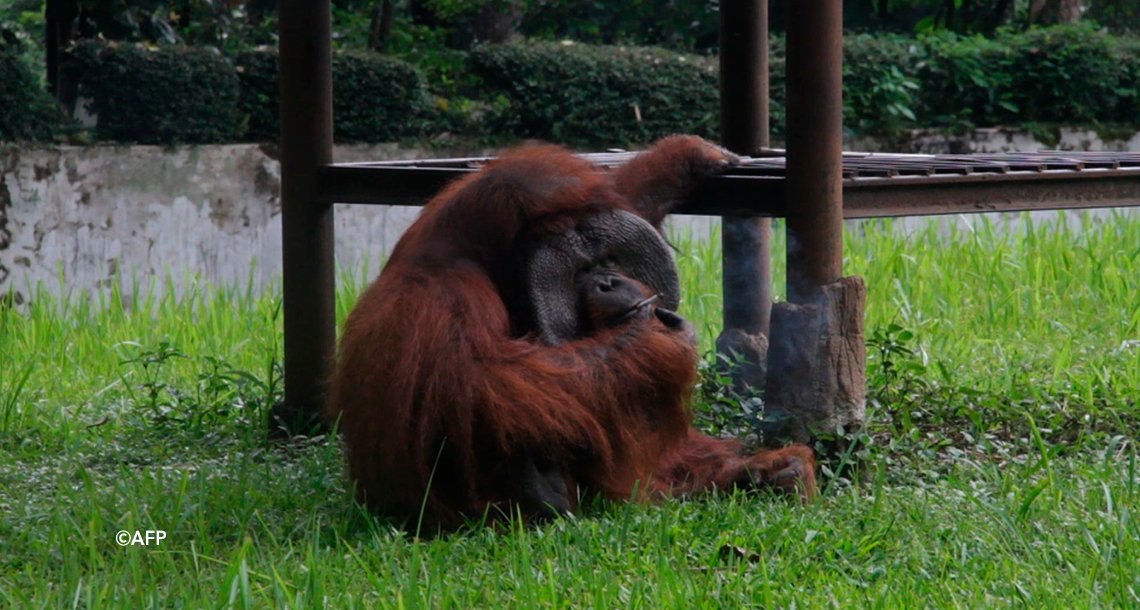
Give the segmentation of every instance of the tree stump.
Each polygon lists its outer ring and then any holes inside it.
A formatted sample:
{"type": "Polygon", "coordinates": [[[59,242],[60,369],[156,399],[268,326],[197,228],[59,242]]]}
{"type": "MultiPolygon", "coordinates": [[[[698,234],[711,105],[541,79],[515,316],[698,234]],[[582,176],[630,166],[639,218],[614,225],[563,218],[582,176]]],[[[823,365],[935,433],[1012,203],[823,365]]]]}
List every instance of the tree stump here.
{"type": "Polygon", "coordinates": [[[861,428],[865,419],[866,393],[866,354],[863,329],[866,288],[860,277],[846,277],[820,288],[809,304],[778,303],[773,306],[769,341],[764,436],[767,444],[774,438],[790,438],[797,442],[808,442],[819,433],[849,432],[861,428]]]}

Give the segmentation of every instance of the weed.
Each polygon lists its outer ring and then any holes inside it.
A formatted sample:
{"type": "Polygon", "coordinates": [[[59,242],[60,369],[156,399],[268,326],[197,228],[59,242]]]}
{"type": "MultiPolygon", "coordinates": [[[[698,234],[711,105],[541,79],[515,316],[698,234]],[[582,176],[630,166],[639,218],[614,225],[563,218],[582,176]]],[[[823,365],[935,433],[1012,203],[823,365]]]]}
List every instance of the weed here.
{"type": "Polygon", "coordinates": [[[151,423],[160,427],[173,427],[184,431],[205,434],[223,424],[255,425],[263,420],[267,409],[279,398],[278,382],[281,378],[279,365],[275,362],[270,365],[267,378],[263,380],[250,372],[234,368],[223,359],[213,355],[189,356],[167,341],[161,341],[153,347],[146,347],[130,340],[115,346],[121,351],[131,352],[119,362],[125,370],[119,376],[132,404],[144,411],[151,423]],[[170,367],[177,360],[188,360],[197,365],[191,389],[187,390],[171,380],[170,367]],[[138,378],[137,392],[131,378],[138,378]]]}

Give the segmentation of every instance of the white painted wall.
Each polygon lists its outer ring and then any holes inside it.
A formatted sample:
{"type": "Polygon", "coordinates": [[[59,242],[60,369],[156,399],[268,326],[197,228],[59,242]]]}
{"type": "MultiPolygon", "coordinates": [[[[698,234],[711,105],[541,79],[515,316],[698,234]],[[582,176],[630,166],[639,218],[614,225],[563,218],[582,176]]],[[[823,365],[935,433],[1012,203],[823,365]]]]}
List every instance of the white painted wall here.
{"type": "MultiPolygon", "coordinates": [[[[275,159],[257,144],[165,148],[145,146],[41,147],[0,147],[0,295],[15,292],[24,300],[36,284],[53,293],[107,293],[116,282],[127,296],[136,286],[181,289],[187,279],[197,276],[210,282],[242,286],[251,278],[259,288],[279,278],[281,261],[279,165],[275,159]]],[[[336,212],[336,257],[343,270],[358,270],[367,262],[374,275],[380,262],[418,212],[418,208],[338,205],[336,212]]],[[[1023,131],[979,130],[971,135],[953,138],[914,133],[906,152],[990,152],[1047,148],[1023,131]]],[[[382,145],[336,148],[337,161],[379,160],[479,155],[489,151],[439,150],[382,145]]],[[[1086,150],[1140,150],[1140,132],[1128,139],[1104,141],[1093,131],[1062,130],[1059,148],[1086,150]]],[[[715,218],[687,217],[675,223],[702,235],[715,228],[715,218]]],[[[882,146],[875,140],[855,140],[848,148],[875,151],[882,146]]],[[[910,219],[906,226],[949,221],[910,219]]]]}
{"type": "MultiPolygon", "coordinates": [[[[260,287],[279,277],[281,269],[280,187],[279,164],[257,144],[166,148],[150,146],[19,148],[0,151],[0,295],[15,291],[25,298],[37,284],[51,293],[108,291],[115,282],[128,295],[136,285],[180,288],[195,276],[217,283],[243,286],[250,278],[260,287]]],[[[355,269],[369,260],[373,270],[418,213],[418,207],[336,206],[336,257],[346,268],[355,269]]],[[[378,146],[338,149],[338,160],[410,158],[473,153],[378,146]]]]}

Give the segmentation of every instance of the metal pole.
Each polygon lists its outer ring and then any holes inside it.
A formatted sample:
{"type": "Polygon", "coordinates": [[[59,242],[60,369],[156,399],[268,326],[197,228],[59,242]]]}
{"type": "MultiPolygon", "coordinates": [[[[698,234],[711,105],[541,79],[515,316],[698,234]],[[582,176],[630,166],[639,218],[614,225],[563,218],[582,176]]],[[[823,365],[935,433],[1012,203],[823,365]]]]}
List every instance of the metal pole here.
{"type": "MultiPolygon", "coordinates": [[[[721,142],[724,146],[738,154],[751,155],[769,145],[768,9],[768,0],[723,0],[720,5],[720,51],[721,142]]],[[[771,310],[772,290],[770,248],[771,220],[766,218],[723,217],[722,222],[723,300],[725,329],[740,329],[749,334],[768,333],[771,310]]]]}
{"type": "Polygon", "coordinates": [[[324,390],[335,355],[335,300],[333,231],[333,210],[331,204],[317,204],[317,168],[332,161],[331,0],[281,0],[279,7],[280,153],[282,192],[284,347],[285,403],[277,407],[270,422],[271,430],[283,425],[291,432],[302,432],[319,418],[324,398],[324,390]]]}
{"type": "Polygon", "coordinates": [[[819,287],[838,280],[842,273],[842,36],[842,0],[797,0],[787,3],[787,163],[788,298],[793,303],[809,303],[819,287]]]}

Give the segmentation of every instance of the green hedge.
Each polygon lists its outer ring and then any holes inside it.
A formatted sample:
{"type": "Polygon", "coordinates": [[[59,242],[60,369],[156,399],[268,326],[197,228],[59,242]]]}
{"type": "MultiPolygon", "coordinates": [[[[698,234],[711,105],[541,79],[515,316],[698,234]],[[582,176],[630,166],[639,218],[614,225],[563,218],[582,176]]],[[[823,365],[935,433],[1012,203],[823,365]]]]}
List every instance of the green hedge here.
{"type": "Polygon", "coordinates": [[[507,110],[490,118],[492,130],[524,138],[537,138],[569,143],[619,145],[648,141],[672,133],[682,132],[716,136],[719,112],[715,60],[645,48],[543,43],[481,47],[471,53],[470,66],[483,81],[490,95],[503,95],[510,101],[507,110]]]}
{"type": "MultiPolygon", "coordinates": [[[[844,107],[846,128],[857,133],[890,133],[920,127],[960,129],[981,126],[1051,123],[1077,125],[1116,124],[1140,126],[1140,39],[1115,37],[1084,26],[1062,26],[1002,33],[991,39],[943,34],[919,38],[890,35],[847,35],[844,46],[844,107]]],[[[497,116],[497,130],[519,137],[533,137],[586,145],[621,145],[648,141],[666,133],[689,132],[715,136],[718,112],[715,61],[658,50],[572,44],[529,43],[476,49],[470,56],[471,67],[485,82],[485,96],[503,95],[509,101],[507,113],[497,116]],[[643,119],[638,123],[631,110],[637,103],[643,119]]],[[[770,54],[771,125],[774,136],[782,137],[785,112],[785,40],[773,35],[770,54]]]]}
{"type": "MultiPolygon", "coordinates": [[[[422,74],[408,63],[388,57],[366,53],[345,52],[334,54],[332,61],[334,106],[334,134],[337,142],[381,142],[422,135],[431,116],[428,92],[422,74]]],[[[245,139],[253,141],[276,140],[278,131],[278,100],[277,53],[269,49],[238,54],[234,59],[241,82],[242,93],[240,107],[249,120],[245,139]]]]}
{"type": "Polygon", "coordinates": [[[1025,32],[1003,31],[993,38],[963,37],[948,33],[913,39],[897,38],[888,43],[855,36],[846,40],[846,90],[852,116],[860,117],[851,127],[865,127],[871,131],[890,131],[892,127],[962,127],[1048,123],[1079,125],[1112,124],[1139,125],[1140,117],[1140,39],[1115,37],[1082,25],[1032,29],[1025,32]],[[859,107],[858,101],[870,91],[908,106],[915,116],[891,123],[890,116],[879,115],[885,120],[876,120],[874,104],[859,107]],[[893,61],[890,55],[877,57],[873,62],[852,61],[864,48],[892,43],[895,49],[893,61]],[[908,89],[906,95],[897,93],[884,73],[897,72],[908,89]]]}
{"type": "Polygon", "coordinates": [[[63,114],[38,78],[24,60],[17,44],[6,42],[0,36],[0,140],[28,140],[39,141],[52,140],[61,133],[65,124],[63,114]]]}
{"type": "Polygon", "coordinates": [[[860,132],[891,130],[899,128],[915,118],[914,100],[920,93],[920,87],[913,77],[917,61],[909,52],[912,41],[896,36],[853,35],[845,37],[844,52],[844,123],[849,130],[860,132]]]}
{"type": "MultiPolygon", "coordinates": [[[[421,71],[408,63],[375,54],[336,53],[333,60],[335,137],[340,142],[377,142],[449,132],[496,139],[537,138],[586,146],[627,146],[681,131],[716,137],[719,109],[715,59],[646,48],[530,42],[523,44],[479,47],[468,55],[468,98],[432,99],[421,71]]],[[[890,133],[913,127],[965,129],[975,126],[1049,124],[1136,126],[1140,121],[1140,38],[1114,37],[1084,26],[1061,26],[1020,32],[1004,31],[990,39],[941,34],[913,38],[896,35],[848,35],[844,41],[845,118],[848,129],[860,133],[890,133]]],[[[64,69],[99,116],[98,139],[148,143],[264,141],[277,139],[277,59],[274,51],[249,51],[228,59],[211,50],[168,47],[152,49],[87,41],[72,49],[64,69]]],[[[8,48],[0,48],[0,139],[50,139],[64,123],[32,72],[8,48]]],[[[785,40],[774,35],[771,48],[772,134],[781,138],[785,113],[785,40]]]]}
{"type": "Polygon", "coordinates": [[[230,62],[215,51],[203,48],[165,47],[154,49],[132,44],[105,44],[95,41],[83,41],[69,53],[65,67],[69,79],[78,84],[79,97],[88,99],[88,110],[98,115],[96,135],[99,139],[154,144],[227,142],[241,139],[242,121],[238,111],[239,85],[237,74],[230,62]]]}
{"type": "Polygon", "coordinates": [[[277,53],[272,51],[250,51],[237,54],[234,60],[240,83],[240,95],[239,108],[242,116],[246,117],[246,127],[244,139],[258,142],[277,141],[279,121],[278,106],[279,90],[277,53]]]}
{"type": "MultiPolygon", "coordinates": [[[[142,46],[84,41],[69,52],[64,66],[69,79],[78,84],[80,97],[88,99],[89,110],[98,115],[97,139],[148,144],[205,143],[276,140],[278,128],[278,98],[277,59],[275,51],[249,51],[228,59],[211,49],[179,47],[146,48],[142,46]]],[[[427,91],[422,75],[408,63],[369,53],[336,53],[333,58],[334,98],[334,133],[338,142],[380,142],[421,135],[430,116],[427,91]]]]}
{"type": "Polygon", "coordinates": [[[1077,123],[1088,123],[1098,121],[1137,121],[1140,117],[1120,115],[1120,109],[1136,97],[1136,81],[1128,82],[1130,67],[1134,68],[1140,57],[1126,55],[1118,38],[1105,35],[1090,28],[1072,26],[1031,31],[1010,39],[1010,62],[1007,68],[1012,80],[1009,89],[1011,97],[1020,108],[1019,116],[1038,121],[1063,121],[1077,123]]]}
{"type": "Polygon", "coordinates": [[[1010,50],[1004,41],[990,40],[979,37],[963,38],[950,35],[929,37],[923,40],[921,49],[912,55],[915,68],[914,76],[922,89],[917,111],[924,122],[932,126],[986,125],[1015,123],[1020,109],[1011,88],[1013,78],[1008,69],[1010,50]]]}

